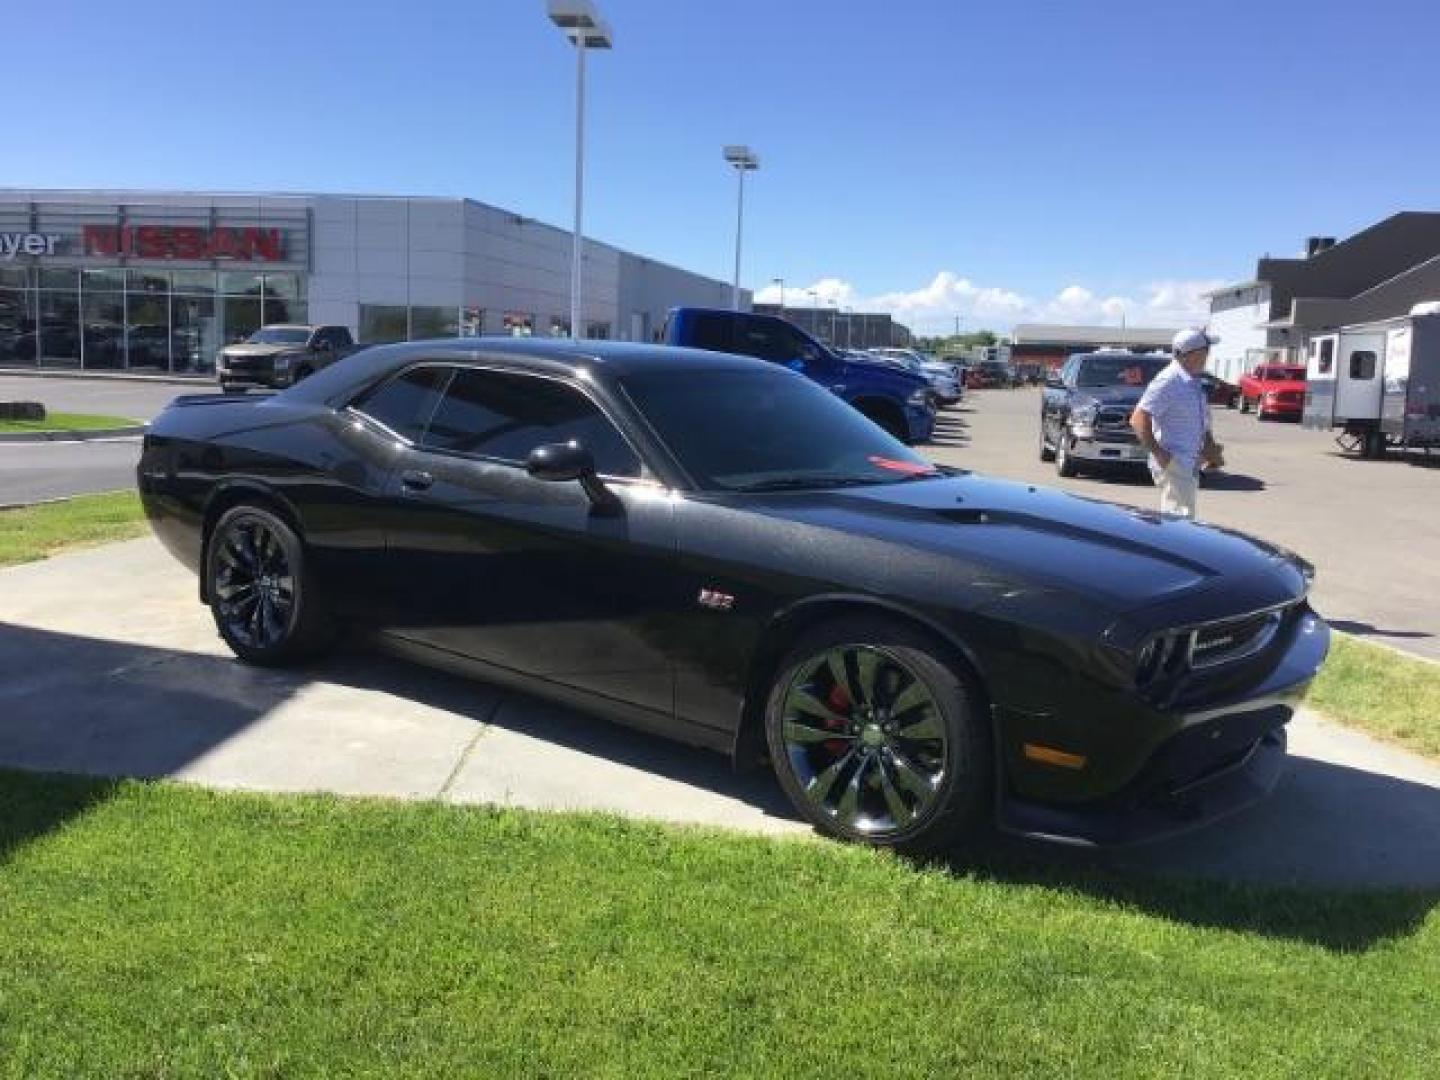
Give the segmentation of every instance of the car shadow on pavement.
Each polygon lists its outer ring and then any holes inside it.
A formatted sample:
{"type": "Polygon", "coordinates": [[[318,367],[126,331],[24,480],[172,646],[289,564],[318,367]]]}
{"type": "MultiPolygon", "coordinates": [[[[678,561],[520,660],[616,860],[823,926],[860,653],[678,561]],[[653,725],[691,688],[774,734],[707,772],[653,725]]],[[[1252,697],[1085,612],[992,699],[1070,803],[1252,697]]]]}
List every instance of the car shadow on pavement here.
{"type": "Polygon", "coordinates": [[[1428,632],[1381,629],[1367,622],[1341,619],[1328,619],[1327,621],[1332,629],[1358,636],[1394,639],[1428,639],[1435,636],[1428,632]]]}
{"type": "MultiPolygon", "coordinates": [[[[0,768],[94,778],[58,781],[39,802],[8,794],[0,772],[0,864],[18,849],[104,803],[119,779],[179,776],[280,708],[331,683],[425,705],[446,713],[737,800],[778,819],[797,819],[769,771],[737,775],[726,758],[364,649],[346,650],[303,670],[281,671],[253,668],[224,655],[127,644],[0,623],[0,768]]],[[[1440,791],[1420,784],[1298,757],[1270,800],[1229,822],[1148,848],[1100,853],[999,837],[949,861],[955,873],[1015,884],[1077,889],[1178,921],[1312,941],[1333,949],[1361,949],[1414,930],[1440,898],[1440,791]]],[[[302,728],[333,722],[320,707],[300,718],[302,728]]],[[[328,752],[357,757],[364,752],[343,740],[329,743],[328,752]]]]}

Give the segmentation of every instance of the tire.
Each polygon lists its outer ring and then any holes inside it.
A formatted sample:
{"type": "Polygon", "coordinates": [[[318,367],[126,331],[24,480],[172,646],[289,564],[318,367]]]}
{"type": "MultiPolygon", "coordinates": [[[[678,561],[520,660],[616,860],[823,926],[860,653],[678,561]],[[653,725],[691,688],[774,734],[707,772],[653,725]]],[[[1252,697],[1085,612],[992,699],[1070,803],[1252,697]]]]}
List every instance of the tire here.
{"type": "Polygon", "coordinates": [[[1045,436],[1045,430],[1043,416],[1040,423],[1039,440],[1039,458],[1041,462],[1046,463],[1054,461],[1055,457],[1055,452],[1049,445],[1045,436]]]}
{"type": "Polygon", "coordinates": [[[821,833],[842,839],[922,856],[976,838],[991,824],[993,760],[983,695],[973,677],[925,632],[883,617],[853,616],[822,624],[801,636],[781,662],[767,697],[765,724],[768,748],[780,784],[800,814],[821,833]]]}
{"type": "Polygon", "coordinates": [[[1062,433],[1056,445],[1053,457],[1057,474],[1061,477],[1070,478],[1077,476],[1079,471],[1076,463],[1069,453],[1067,447],[1067,437],[1062,433]]]}
{"type": "Polygon", "coordinates": [[[302,661],[324,650],[333,638],[332,625],[318,599],[304,546],[295,531],[272,511],[254,505],[240,505],[225,511],[212,529],[205,557],[206,591],[219,634],[235,655],[246,662],[262,666],[284,666],[302,661]]]}
{"type": "Polygon", "coordinates": [[[1251,411],[1248,397],[1241,395],[1239,403],[1239,412],[1242,414],[1246,414],[1251,411]]]}
{"type": "Polygon", "coordinates": [[[238,394],[244,392],[244,388],[236,385],[228,381],[221,381],[220,386],[222,393],[227,394],[238,394]]]}
{"type": "Polygon", "coordinates": [[[1379,427],[1368,429],[1364,436],[1363,449],[1363,456],[1368,459],[1375,460],[1381,459],[1386,456],[1388,445],[1386,437],[1379,427]]]}

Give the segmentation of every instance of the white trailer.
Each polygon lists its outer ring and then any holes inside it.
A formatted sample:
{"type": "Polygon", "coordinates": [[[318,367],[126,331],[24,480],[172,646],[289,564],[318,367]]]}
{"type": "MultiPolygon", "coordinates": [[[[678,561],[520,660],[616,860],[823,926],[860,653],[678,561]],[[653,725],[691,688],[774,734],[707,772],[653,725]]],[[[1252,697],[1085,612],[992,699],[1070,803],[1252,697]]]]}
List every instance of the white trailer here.
{"type": "Polygon", "coordinates": [[[1388,448],[1440,447],[1440,306],[1439,302],[1418,305],[1406,316],[1340,328],[1335,332],[1313,336],[1308,340],[1306,392],[1303,422],[1306,427],[1343,430],[1338,441],[1346,450],[1380,458],[1388,448]]]}

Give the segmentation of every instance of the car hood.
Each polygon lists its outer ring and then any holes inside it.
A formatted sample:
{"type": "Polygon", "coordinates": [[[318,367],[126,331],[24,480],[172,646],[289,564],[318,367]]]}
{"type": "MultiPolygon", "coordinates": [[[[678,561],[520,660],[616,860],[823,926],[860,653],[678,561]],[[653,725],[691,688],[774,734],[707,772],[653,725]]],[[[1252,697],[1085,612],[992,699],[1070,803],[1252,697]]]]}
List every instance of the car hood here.
{"type": "MultiPolygon", "coordinates": [[[[1234,613],[1223,608],[1251,602],[1236,590],[1227,600],[1225,592],[1243,580],[1268,576],[1274,580],[1258,587],[1265,595],[1248,610],[1285,602],[1305,591],[1300,561],[1290,552],[1240,533],[1032,485],[969,475],[809,493],[789,493],[756,499],[751,510],[958,558],[984,576],[1019,590],[1059,590],[1103,605],[1115,616],[1207,592],[1216,594],[1216,605],[1189,605],[1199,621],[1234,613]]],[[[1257,589],[1242,590],[1252,599],[1257,589]]]]}
{"type": "Polygon", "coordinates": [[[872,360],[862,360],[845,357],[844,362],[847,368],[854,369],[867,377],[883,376],[893,378],[916,388],[928,385],[929,381],[927,377],[898,365],[878,359],[872,360]]]}
{"type": "Polygon", "coordinates": [[[222,352],[225,356],[238,359],[247,358],[259,358],[272,357],[285,353],[303,351],[303,345],[241,343],[223,347],[222,352]]]}

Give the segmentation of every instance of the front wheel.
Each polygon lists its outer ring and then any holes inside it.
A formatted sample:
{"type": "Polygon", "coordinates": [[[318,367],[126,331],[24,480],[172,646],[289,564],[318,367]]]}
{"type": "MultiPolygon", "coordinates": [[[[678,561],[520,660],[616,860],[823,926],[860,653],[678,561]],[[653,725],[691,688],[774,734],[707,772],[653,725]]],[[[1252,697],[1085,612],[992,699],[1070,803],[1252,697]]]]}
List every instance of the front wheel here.
{"type": "Polygon", "coordinates": [[[1242,414],[1246,414],[1250,412],[1250,405],[1248,397],[1241,395],[1239,403],[1239,412],[1242,414]]]}
{"type": "Polygon", "coordinates": [[[304,547],[295,531],[277,515],[259,506],[241,505],[224,512],[212,531],[206,559],[206,592],[220,636],[239,658],[263,666],[280,666],[300,661],[320,651],[330,640],[330,624],[316,594],[304,547]]]}
{"type": "Polygon", "coordinates": [[[1053,461],[1055,457],[1055,452],[1050,446],[1045,435],[1045,425],[1043,416],[1040,423],[1039,440],[1039,457],[1041,462],[1048,463],[1053,461]]]}
{"type": "Polygon", "coordinates": [[[1078,467],[1068,448],[1068,438],[1063,431],[1057,441],[1054,456],[1056,471],[1060,477],[1069,478],[1075,477],[1078,473],[1078,467]]]}
{"type": "Polygon", "coordinates": [[[973,679],[922,632],[884,618],[856,617],[825,624],[804,635],[782,661],[768,697],[765,720],[767,742],[780,784],[801,814],[821,832],[840,838],[922,855],[976,836],[988,823],[992,780],[990,741],[981,694],[973,679]]]}
{"type": "Polygon", "coordinates": [[[860,408],[860,412],[898,441],[908,445],[912,442],[908,428],[903,419],[895,410],[879,406],[867,405],[860,408]]]}

